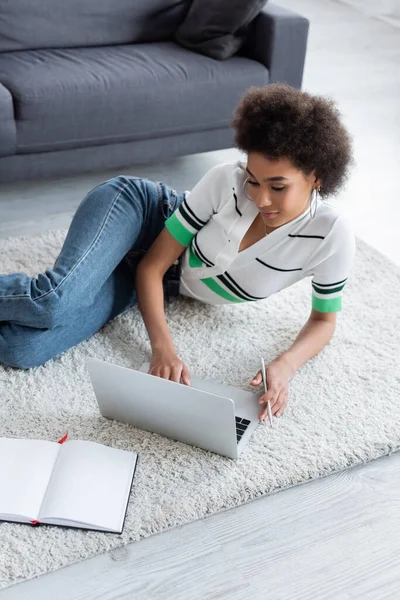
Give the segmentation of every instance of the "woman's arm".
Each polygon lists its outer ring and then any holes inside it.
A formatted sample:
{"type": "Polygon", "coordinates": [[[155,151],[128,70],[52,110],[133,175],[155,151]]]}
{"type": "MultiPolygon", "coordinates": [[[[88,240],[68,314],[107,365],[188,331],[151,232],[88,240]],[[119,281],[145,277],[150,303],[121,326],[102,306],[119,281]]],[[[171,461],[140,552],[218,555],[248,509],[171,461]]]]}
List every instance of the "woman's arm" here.
{"type": "Polygon", "coordinates": [[[323,349],[329,342],[333,335],[336,325],[336,317],[337,313],[323,313],[312,309],[311,313],[309,318],[297,336],[291,347],[280,355],[276,360],[284,362],[289,367],[291,376],[303,365],[323,349]]]}
{"type": "MultiPolygon", "coordinates": [[[[272,414],[278,417],[282,415],[287,405],[288,401],[289,379],[298,369],[327,345],[334,333],[336,322],[336,313],[323,313],[312,309],[311,315],[297,336],[291,347],[273,360],[266,367],[268,388],[267,393],[260,396],[259,403],[265,405],[260,409],[259,418],[264,421],[267,416],[266,402],[270,401],[272,414]]],[[[250,383],[254,386],[260,385],[262,381],[260,370],[250,383]]]]}
{"type": "Polygon", "coordinates": [[[168,231],[164,228],[154,242],[143,258],[137,266],[135,282],[139,308],[148,333],[153,354],[153,358],[149,372],[156,375],[179,382],[181,376],[184,383],[189,384],[189,375],[186,368],[177,356],[171,335],[166,321],[164,309],[164,294],[162,280],[166,271],[184,251],[185,247],[175,240],[168,231]]]}

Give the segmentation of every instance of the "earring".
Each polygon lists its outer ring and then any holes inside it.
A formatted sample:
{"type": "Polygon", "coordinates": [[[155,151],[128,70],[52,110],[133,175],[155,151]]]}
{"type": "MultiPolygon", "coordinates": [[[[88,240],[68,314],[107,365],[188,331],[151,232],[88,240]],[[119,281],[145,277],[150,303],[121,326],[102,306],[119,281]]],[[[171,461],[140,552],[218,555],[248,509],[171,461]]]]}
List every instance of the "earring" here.
{"type": "Polygon", "coordinates": [[[317,211],[317,207],[318,203],[320,188],[317,189],[315,188],[312,193],[311,195],[310,202],[310,217],[311,219],[314,218],[317,211]],[[315,206],[314,212],[312,215],[312,206],[313,202],[315,206]]]}

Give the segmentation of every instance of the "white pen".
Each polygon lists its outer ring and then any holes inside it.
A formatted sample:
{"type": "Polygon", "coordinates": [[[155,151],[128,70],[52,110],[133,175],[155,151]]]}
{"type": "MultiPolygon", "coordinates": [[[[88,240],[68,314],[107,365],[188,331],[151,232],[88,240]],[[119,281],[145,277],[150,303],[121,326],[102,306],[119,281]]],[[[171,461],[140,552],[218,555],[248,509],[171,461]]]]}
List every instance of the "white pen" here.
{"type": "MultiPolygon", "coordinates": [[[[265,363],[263,357],[261,357],[261,370],[264,387],[264,393],[267,393],[267,380],[266,376],[265,363]]],[[[270,403],[270,401],[268,398],[267,405],[268,418],[269,420],[271,428],[272,426],[272,415],[270,403]]]]}

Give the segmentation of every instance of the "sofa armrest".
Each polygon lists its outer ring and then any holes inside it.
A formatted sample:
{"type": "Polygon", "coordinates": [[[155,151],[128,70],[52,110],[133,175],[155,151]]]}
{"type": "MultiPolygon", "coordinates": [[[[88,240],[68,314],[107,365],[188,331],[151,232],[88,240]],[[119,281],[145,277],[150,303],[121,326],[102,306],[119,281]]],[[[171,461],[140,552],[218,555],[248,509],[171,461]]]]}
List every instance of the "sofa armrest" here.
{"type": "Polygon", "coordinates": [[[14,117],[13,97],[7,88],[5,88],[0,82],[0,156],[9,156],[15,154],[17,149],[16,138],[16,123],[14,117]]]}
{"type": "Polygon", "coordinates": [[[251,25],[240,54],[264,64],[269,70],[269,82],[283,82],[298,88],[301,87],[306,52],[309,23],[308,19],[288,10],[273,4],[268,3],[251,25]]]}

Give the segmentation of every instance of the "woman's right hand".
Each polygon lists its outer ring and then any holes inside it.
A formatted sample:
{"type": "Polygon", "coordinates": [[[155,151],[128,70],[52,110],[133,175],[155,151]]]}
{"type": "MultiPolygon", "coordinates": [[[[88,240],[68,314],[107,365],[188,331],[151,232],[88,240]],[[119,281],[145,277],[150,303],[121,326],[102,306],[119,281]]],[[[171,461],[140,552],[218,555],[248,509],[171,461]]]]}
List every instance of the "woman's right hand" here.
{"type": "Polygon", "coordinates": [[[154,350],[148,373],[166,379],[179,383],[181,378],[183,383],[186,385],[190,385],[190,376],[187,368],[174,351],[166,350],[154,350]]]}

